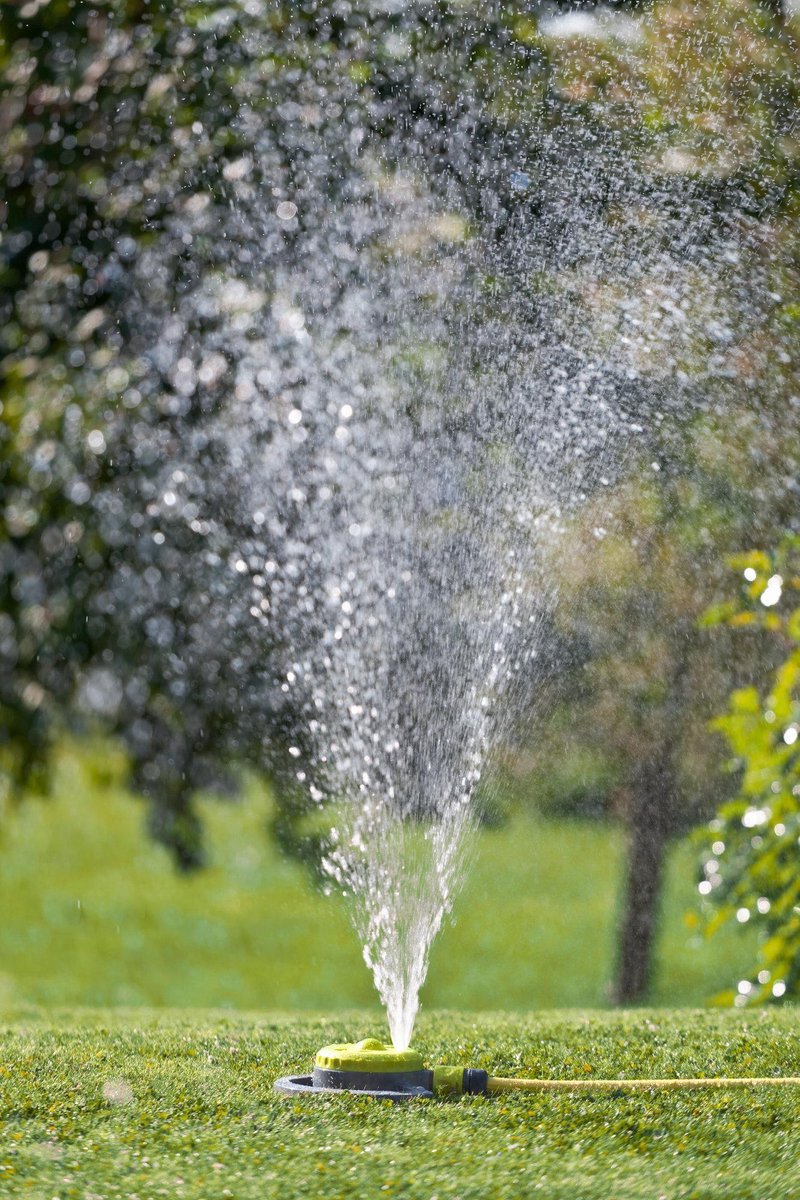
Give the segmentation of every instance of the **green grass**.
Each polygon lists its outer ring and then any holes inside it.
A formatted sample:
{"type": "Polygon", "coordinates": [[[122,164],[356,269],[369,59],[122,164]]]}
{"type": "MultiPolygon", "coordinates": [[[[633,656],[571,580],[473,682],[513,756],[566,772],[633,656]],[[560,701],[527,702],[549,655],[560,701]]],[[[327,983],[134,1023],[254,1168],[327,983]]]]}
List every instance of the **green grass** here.
{"type": "MultiPolygon", "coordinates": [[[[181,1200],[253,1200],[389,1196],[423,1200],[511,1200],[539,1196],[560,1200],[791,1200],[800,1198],[800,1092],[790,1089],[584,1096],[538,1095],[413,1102],[398,1107],[350,1097],[286,1100],[272,1094],[272,1080],[280,1074],[306,1068],[318,1045],[371,1032],[371,1016],[353,1013],[332,1018],[120,1011],[19,1013],[0,1025],[0,1197],[39,1200],[152,1200],[163,1195],[181,1200]]],[[[417,1045],[433,1060],[479,1065],[507,1074],[548,1076],[800,1075],[800,1043],[796,1009],[746,1012],[724,1011],[543,1014],[525,1017],[428,1014],[420,1023],[417,1045]]]]}
{"type": "MultiPolygon", "coordinates": [[[[27,802],[0,827],[0,1003],[45,1005],[142,1005],[324,1010],[376,1006],[371,983],[341,901],[315,893],[301,867],[280,858],[264,834],[270,798],[253,785],[243,804],[207,804],[211,867],[191,878],[179,877],[166,854],[143,835],[143,808],[115,782],[115,762],[99,749],[92,753],[62,752],[53,799],[27,802]]],[[[445,929],[435,945],[423,1005],[442,1008],[528,1010],[539,1007],[604,1006],[611,974],[622,845],[619,830],[590,823],[549,824],[518,816],[509,826],[480,834],[455,911],[456,923],[445,929]]],[[[692,854],[680,846],[671,859],[653,1000],[660,1004],[704,1004],[712,993],[740,977],[752,960],[752,931],[730,930],[705,943],[685,922],[696,904],[692,854]]]]}
{"type": "MultiPolygon", "coordinates": [[[[270,1086],[277,1075],[307,1068],[317,1046],[381,1031],[385,1027],[342,902],[315,893],[301,868],[278,857],[264,834],[270,797],[253,784],[243,804],[206,806],[212,866],[189,880],[176,875],[166,854],[142,835],[143,809],[120,787],[113,757],[64,749],[52,800],[28,802],[4,821],[0,848],[0,1042],[0,1197],[4,1200],[124,1200],[389,1196],[443,1200],[541,1196],[554,1200],[800,1200],[799,1095],[785,1092],[543,1096],[414,1103],[398,1108],[347,1098],[302,1101],[277,1099],[270,1086]],[[310,1010],[305,1017],[262,1015],[278,1008],[310,1010]]],[[[618,830],[593,824],[549,824],[518,816],[506,827],[479,836],[455,917],[435,946],[416,1041],[429,1060],[473,1064],[507,1074],[558,1076],[800,1073],[797,1010],[595,1013],[580,1010],[604,1004],[611,969],[622,846],[618,830]],[[501,1015],[550,1005],[577,1006],[571,1014],[501,1015]],[[461,1011],[453,1016],[430,1010],[447,1006],[461,1011]]],[[[698,1004],[745,969],[752,951],[752,933],[732,931],[704,944],[686,922],[695,898],[691,853],[679,846],[670,864],[653,997],[660,1003],[698,1004]]]]}

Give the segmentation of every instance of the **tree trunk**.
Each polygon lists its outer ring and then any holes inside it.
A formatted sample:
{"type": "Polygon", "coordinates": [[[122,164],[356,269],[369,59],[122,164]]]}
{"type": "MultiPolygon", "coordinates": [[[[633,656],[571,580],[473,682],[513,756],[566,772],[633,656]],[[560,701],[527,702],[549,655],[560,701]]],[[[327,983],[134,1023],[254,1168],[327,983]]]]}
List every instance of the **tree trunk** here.
{"type": "Polygon", "coordinates": [[[655,936],[659,917],[659,904],[668,842],[673,822],[674,792],[672,785],[669,757],[660,756],[655,762],[642,764],[635,782],[629,817],[629,834],[626,879],[614,993],[614,1002],[620,1004],[635,1003],[643,998],[650,981],[655,936]]]}

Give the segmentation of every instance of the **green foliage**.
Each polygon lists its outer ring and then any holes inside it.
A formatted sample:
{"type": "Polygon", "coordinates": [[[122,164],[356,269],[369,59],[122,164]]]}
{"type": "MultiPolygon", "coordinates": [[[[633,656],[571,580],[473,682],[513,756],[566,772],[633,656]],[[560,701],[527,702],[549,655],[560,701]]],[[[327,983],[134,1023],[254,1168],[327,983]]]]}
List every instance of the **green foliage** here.
{"type": "MultiPolygon", "coordinates": [[[[656,1196],[757,1200],[797,1196],[796,1127],[800,1101],[795,1089],[586,1095],[524,1095],[387,1105],[350,1097],[290,1101],[271,1092],[276,1076],[307,1070],[318,1047],[379,1032],[370,1015],[361,1012],[304,1020],[271,1014],[66,1012],[55,1021],[35,1011],[11,1013],[0,1025],[4,1053],[0,1074],[0,1189],[5,1200],[59,1196],[65,1200],[91,1195],[174,1196],[194,1200],[216,1196],[244,1200],[337,1200],[344,1196],[403,1196],[404,1200],[505,1199],[541,1194],[553,1200],[652,1200],[656,1196]]],[[[480,1066],[500,1074],[557,1078],[800,1074],[795,1012],[748,1014],[653,1011],[611,1016],[597,1013],[469,1016],[455,1012],[422,1017],[416,1045],[428,1061],[480,1066]]]]}
{"type": "Polygon", "coordinates": [[[721,808],[711,827],[711,843],[704,851],[704,878],[699,888],[716,910],[710,929],[733,920],[754,925],[760,932],[757,964],[735,991],[724,996],[740,1004],[800,995],[800,871],[797,864],[800,833],[800,579],[800,536],[787,534],[773,553],[753,552],[731,558],[731,566],[741,575],[737,597],[711,610],[706,617],[707,625],[726,625],[749,637],[776,641],[783,658],[766,683],[733,691],[727,712],[712,723],[725,738],[733,757],[729,766],[738,776],[737,796],[721,808]]]}
{"type": "MultiPolygon", "coordinates": [[[[200,785],[234,788],[237,765],[265,762],[265,739],[276,749],[274,770],[283,768],[292,712],[258,708],[242,697],[264,697],[257,666],[269,657],[262,628],[256,643],[243,623],[229,630],[219,612],[202,611],[207,590],[196,566],[207,549],[222,556],[225,530],[212,517],[226,506],[210,496],[204,514],[166,521],[153,510],[170,463],[188,426],[199,439],[223,410],[233,371],[223,360],[190,398],[173,377],[153,381],[140,353],[139,306],[130,303],[129,275],[147,252],[166,265],[162,311],[173,313],[198,273],[220,267],[215,257],[220,211],[230,211],[224,168],[253,149],[242,114],[254,114],[279,149],[266,168],[281,180],[297,181],[305,168],[278,126],[281,96],[295,102],[299,81],[335,95],[378,145],[398,136],[398,128],[423,126],[437,185],[462,187],[468,220],[449,237],[480,231],[486,205],[498,230],[501,213],[536,211],[537,187],[521,198],[509,182],[507,134],[514,132],[515,166],[536,179],[548,140],[604,147],[607,177],[597,178],[597,209],[608,228],[660,219],[625,198],[630,157],[648,177],[650,191],[681,212],[689,187],[693,196],[705,188],[711,212],[769,216],[769,237],[756,232],[748,263],[755,275],[770,262],[769,290],[791,298],[796,290],[797,46],[752,0],[723,0],[709,8],[677,0],[647,7],[644,39],[624,45],[619,39],[544,38],[528,5],[422,4],[410,25],[403,6],[107,0],[90,5],[53,0],[0,9],[0,787],[18,796],[46,786],[51,750],[63,727],[101,723],[124,738],[132,762],[132,780],[151,805],[151,826],[186,867],[202,861],[201,832],[192,796],[200,785]],[[171,232],[199,196],[208,209],[194,222],[191,251],[171,232]],[[453,136],[453,117],[470,115],[468,138],[453,136]],[[190,630],[205,621],[213,633],[199,645],[190,630]],[[169,655],[163,617],[177,616],[169,655]]],[[[724,465],[713,482],[719,512],[751,499],[752,462],[785,471],[786,431],[747,410],[757,392],[773,418],[795,393],[790,353],[800,329],[790,298],[722,351],[705,335],[710,314],[699,283],[687,302],[693,344],[676,351],[673,372],[697,382],[719,404],[720,419],[707,431],[724,465]]],[[[615,687],[651,740],[663,713],[653,679],[669,657],[668,638],[645,630],[619,672],[600,651],[592,681],[598,743],[611,728],[627,754],[636,738],[627,737],[622,705],[602,704],[615,687]]],[[[624,633],[641,612],[683,637],[680,587],[667,587],[663,604],[651,589],[646,598],[636,583],[642,566],[685,565],[707,534],[699,517],[686,539],[677,520],[658,543],[664,554],[608,556],[619,585],[595,590],[598,612],[609,597],[625,613],[624,633]]],[[[532,293],[562,303],[591,331],[599,349],[618,352],[607,329],[618,329],[630,281],[577,278],[572,262],[532,282],[532,293]]],[[[289,790],[274,824],[283,845],[313,858],[306,801],[289,790]]],[[[639,277],[643,306],[638,320],[655,325],[664,281],[639,277]]],[[[600,774],[594,797],[614,791],[618,744],[600,774]]],[[[180,350],[198,367],[207,329],[196,329],[180,350]]],[[[349,166],[332,160],[325,182],[332,202],[349,166]]],[[[646,516],[650,489],[631,490],[625,498],[634,515],[646,516]]],[[[248,597],[227,595],[229,608],[247,612],[248,597]]],[[[219,462],[219,497],[227,499],[225,462],[219,462]]],[[[563,792],[581,805],[581,788],[566,781],[563,792]]],[[[212,438],[204,452],[212,463],[222,452],[212,438]]],[[[193,512],[200,499],[181,495],[182,511],[193,512]]],[[[223,260],[235,252],[230,239],[218,251],[223,260]]],[[[774,511],[772,494],[760,497],[763,510],[774,511]]]]}
{"type": "Polygon", "coordinates": [[[230,385],[228,361],[202,346],[214,318],[182,337],[183,362],[192,361],[196,382],[185,389],[174,369],[154,368],[146,321],[173,319],[195,270],[211,270],[215,202],[222,200],[224,164],[242,148],[230,120],[246,101],[238,21],[211,30],[198,6],[112,0],[96,5],[54,3],[3,7],[0,19],[0,73],[5,93],[0,125],[3,200],[0,206],[0,665],[0,801],[47,788],[53,747],[64,728],[118,732],[129,754],[132,783],[150,803],[150,828],[186,869],[202,862],[202,837],[192,796],[200,786],[234,791],[240,764],[253,763],[281,774],[290,717],[263,679],[272,641],[246,614],[251,603],[246,579],[236,580],[227,560],[231,543],[246,545],[253,526],[193,479],[187,463],[199,453],[227,499],[226,471],[234,469],[212,428],[230,385]],[[195,232],[192,256],[176,230],[176,214],[198,196],[208,224],[195,232]],[[153,253],[143,297],[135,291],[135,266],[153,253]]]}
{"type": "Polygon", "coordinates": [[[531,737],[532,747],[529,751],[519,750],[509,758],[502,773],[504,788],[513,808],[530,808],[548,820],[607,820],[614,812],[614,796],[620,784],[620,765],[609,750],[587,742],[582,730],[574,733],[575,709],[567,700],[553,709],[539,738],[531,737]]]}
{"type": "Polygon", "coordinates": [[[649,803],[672,835],[687,831],[702,814],[711,814],[729,787],[718,771],[719,753],[703,727],[731,687],[732,663],[705,629],[695,623],[721,585],[712,549],[728,541],[731,529],[749,520],[749,514],[735,509],[714,470],[702,458],[702,439],[695,425],[692,448],[666,471],[620,486],[588,504],[558,544],[554,566],[570,598],[557,615],[559,631],[565,639],[565,667],[557,683],[559,699],[538,750],[539,791],[547,805],[554,789],[563,791],[559,804],[579,810],[589,800],[606,815],[626,816],[636,804],[642,765],[657,763],[657,790],[649,803]]]}
{"type": "Polygon", "coordinates": [[[796,43],[771,16],[768,5],[749,0],[716,0],[712,8],[689,0],[661,1],[650,6],[639,41],[632,45],[623,39],[574,37],[554,58],[555,90],[579,107],[585,119],[618,129],[656,175],[683,177],[702,189],[736,187],[755,204],[797,185],[799,159],[792,115],[800,99],[796,43]]]}
{"type": "Polygon", "coordinates": [[[716,808],[733,786],[719,771],[720,747],[707,733],[707,723],[733,688],[754,675],[754,653],[730,652],[733,635],[711,637],[700,616],[724,594],[723,557],[745,542],[769,544],[793,517],[796,503],[793,481],[798,465],[795,395],[799,323],[793,316],[797,280],[798,139],[789,115],[797,110],[798,41],[761,6],[748,0],[725,0],[712,6],[666,0],[648,7],[640,41],[578,36],[545,40],[556,103],[602,133],[618,130],[623,160],[632,155],[665,206],[701,202],[721,225],[732,221],[743,232],[754,213],[770,210],[774,240],[769,246],[745,234],[737,244],[745,287],[760,278],[771,298],[766,311],[719,286],[727,268],[688,259],[668,281],[661,260],[649,271],[637,223],[652,220],[654,239],[665,225],[662,208],[634,207],[622,186],[606,217],[629,229],[637,284],[593,262],[590,274],[560,268],[535,281],[537,294],[556,295],[594,331],[593,344],[613,359],[639,348],[633,367],[669,400],[678,379],[687,381],[679,406],[700,397],[699,409],[685,423],[663,421],[664,439],[630,454],[637,468],[595,494],[555,542],[551,566],[564,598],[555,620],[562,644],[552,721],[528,740],[521,765],[532,755],[538,795],[547,806],[560,778],[578,783],[563,789],[558,803],[580,812],[589,797],[608,814],[635,814],[643,767],[653,763],[657,787],[643,811],[681,832],[716,808]],[[684,322],[668,336],[661,320],[679,293],[684,322]],[[731,330],[726,347],[717,338],[721,325],[731,330]],[[633,333],[620,314],[636,312],[633,333]]]}
{"type": "MultiPolygon", "coordinates": [[[[92,5],[53,2],[3,6],[0,15],[0,175],[0,413],[0,802],[46,787],[53,746],[62,730],[100,726],[121,736],[131,759],[131,780],[150,803],[151,828],[186,868],[202,862],[202,839],[193,794],[202,786],[235,791],[240,764],[295,778],[284,748],[304,745],[294,713],[270,674],[271,630],[252,619],[249,575],[232,576],[232,545],[254,562],[275,557],[249,513],[234,512],[232,475],[240,472],[217,433],[236,375],[230,345],[209,349],[219,305],[191,322],[182,320],[181,304],[192,288],[229,270],[238,250],[226,168],[246,155],[257,158],[265,186],[308,187],[328,214],[354,177],[355,144],[337,132],[316,152],[313,184],[296,116],[298,79],[334,110],[356,114],[374,139],[390,138],[411,110],[430,122],[431,137],[448,148],[448,114],[466,80],[487,111],[475,152],[495,120],[488,109],[502,82],[525,89],[545,61],[540,48],[515,37],[511,8],[498,17],[475,6],[443,5],[411,27],[409,46],[394,53],[391,38],[405,17],[364,4],[264,5],[256,12],[234,5],[108,0],[92,5]],[[153,346],[167,324],[171,367],[153,346]],[[205,477],[197,487],[191,468],[200,458],[205,477]]],[[[309,804],[293,788],[274,826],[283,845],[312,858],[316,842],[300,832],[309,804]]],[[[258,240],[267,295],[273,267],[259,225],[258,240]]],[[[451,224],[442,237],[463,237],[467,226],[451,224]]],[[[283,237],[271,240],[273,257],[283,255],[283,237]]]]}

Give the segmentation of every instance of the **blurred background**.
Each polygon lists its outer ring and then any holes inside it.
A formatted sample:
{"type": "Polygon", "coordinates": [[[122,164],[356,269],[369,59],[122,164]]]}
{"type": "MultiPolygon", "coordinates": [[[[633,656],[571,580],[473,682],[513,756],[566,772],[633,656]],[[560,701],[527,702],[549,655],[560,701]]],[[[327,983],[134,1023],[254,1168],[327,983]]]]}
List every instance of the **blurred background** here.
{"type": "MultiPolygon", "coordinates": [[[[2,848],[2,1003],[219,1006],[321,1010],[378,1003],[342,898],[313,891],[307,869],[280,854],[266,832],[273,802],[269,790],[252,780],[241,802],[224,808],[212,799],[200,805],[207,838],[207,866],[188,877],[177,872],[169,853],[151,842],[143,828],[141,804],[121,786],[123,762],[108,746],[66,747],[58,753],[53,792],[47,800],[30,800],[5,823],[2,848]]],[[[422,1002],[427,1006],[489,1010],[569,1006],[606,1006],[610,1003],[624,867],[624,832],[616,821],[545,817],[524,809],[501,825],[479,833],[452,923],[436,941],[422,1002]]],[[[753,963],[754,938],[736,927],[706,941],[698,928],[695,851],[679,841],[669,855],[650,1000],[665,1004],[702,1004],[753,963]]]]}
{"type": "MultiPolygon", "coordinates": [[[[549,619],[551,670],[495,762],[455,919],[435,943],[423,1004],[468,1009],[786,1001],[800,989],[800,698],[798,506],[800,443],[800,16],[778,0],[672,0],[612,5],[442,3],[434,7],[320,0],[303,4],[24,1],[2,7],[0,163],[4,179],[0,252],[0,1003],[7,1005],[170,1005],[315,1009],[372,1004],[375,996],[342,900],[318,886],[314,822],[286,758],[297,716],[262,685],[263,642],[229,619],[233,597],[198,585],[195,539],[224,554],[191,495],[162,491],[162,469],[190,438],[215,463],[214,419],[225,410],[230,364],[223,353],[192,359],[204,332],[177,336],[174,362],[144,366],[128,278],[155,248],[164,270],[148,280],[167,314],[178,312],[195,268],[223,252],[207,214],[242,203],[255,120],[260,158],[299,189],[315,148],[296,131],[328,129],[312,108],[327,87],[358,120],[348,146],[391,139],[411,111],[437,127],[436,97],[469,86],[473,139],[487,158],[500,132],[527,144],[601,145],[604,168],[586,187],[605,227],[659,243],[691,212],[678,291],[660,292],[657,266],[635,278],[563,260],[525,283],[548,304],[567,304],[610,356],[629,346],[649,389],[664,388],[665,431],[655,463],[647,443],[631,449],[627,468],[567,519],[552,569],[569,601],[549,619]],[[670,389],[703,401],[670,427],[670,389]],[[630,165],[647,187],[615,187],[630,165]],[[160,531],[177,494],[182,507],[165,537],[160,531]]],[[[461,173],[477,230],[489,204],[474,174],[461,173]]],[[[491,224],[528,176],[504,170],[508,195],[494,191],[491,224]]],[[[218,505],[237,465],[220,461],[218,505]]],[[[231,303],[246,340],[248,296],[231,303]]],[[[441,237],[468,237],[466,224],[451,223],[441,237]]]]}

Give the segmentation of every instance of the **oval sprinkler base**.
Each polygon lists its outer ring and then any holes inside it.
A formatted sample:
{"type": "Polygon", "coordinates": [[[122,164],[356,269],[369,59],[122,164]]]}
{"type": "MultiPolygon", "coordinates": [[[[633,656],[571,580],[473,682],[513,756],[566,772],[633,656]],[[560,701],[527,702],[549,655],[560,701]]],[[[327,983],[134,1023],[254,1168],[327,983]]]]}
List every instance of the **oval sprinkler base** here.
{"type": "Polygon", "coordinates": [[[356,1043],[335,1044],[321,1048],[316,1055],[312,1075],[283,1077],[275,1082],[275,1090],[284,1095],[316,1095],[345,1092],[398,1102],[417,1097],[431,1097],[433,1093],[433,1078],[431,1070],[426,1070],[421,1056],[413,1050],[400,1051],[375,1039],[365,1039],[356,1043]]]}
{"type": "Polygon", "coordinates": [[[280,1078],[274,1082],[274,1090],[280,1094],[289,1097],[311,1095],[317,1097],[324,1095],[329,1096],[336,1093],[370,1097],[374,1099],[401,1102],[417,1097],[431,1098],[434,1092],[424,1087],[417,1087],[406,1090],[389,1090],[379,1089],[331,1087],[323,1084],[315,1086],[312,1076],[289,1076],[280,1078]]]}

